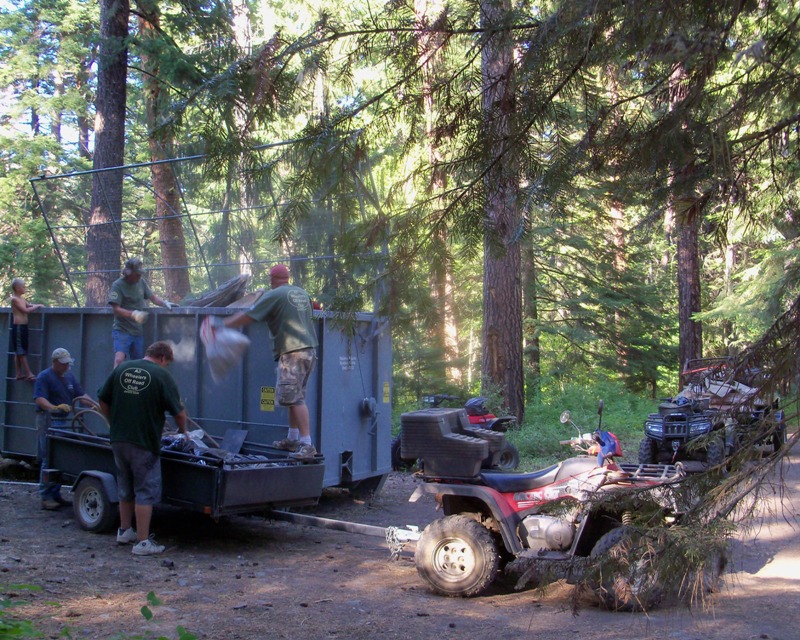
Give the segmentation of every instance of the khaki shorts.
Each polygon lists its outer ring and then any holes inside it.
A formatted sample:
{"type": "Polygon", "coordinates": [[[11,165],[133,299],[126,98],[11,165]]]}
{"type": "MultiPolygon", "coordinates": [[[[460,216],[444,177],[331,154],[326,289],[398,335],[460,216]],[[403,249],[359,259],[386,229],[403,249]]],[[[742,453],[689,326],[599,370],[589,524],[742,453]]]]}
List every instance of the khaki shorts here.
{"type": "Polygon", "coordinates": [[[314,349],[310,348],[282,354],[278,362],[277,371],[277,378],[276,401],[281,406],[287,406],[304,405],[307,382],[316,362],[316,354],[314,349]]]}

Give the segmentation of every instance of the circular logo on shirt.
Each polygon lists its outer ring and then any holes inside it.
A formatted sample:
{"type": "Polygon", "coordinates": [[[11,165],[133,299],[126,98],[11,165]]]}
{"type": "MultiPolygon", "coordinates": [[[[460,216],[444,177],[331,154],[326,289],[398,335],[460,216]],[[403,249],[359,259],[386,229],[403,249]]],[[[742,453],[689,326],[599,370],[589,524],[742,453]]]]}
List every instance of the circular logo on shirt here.
{"type": "Polygon", "coordinates": [[[126,392],[133,393],[139,393],[148,387],[152,381],[152,379],[149,371],[138,367],[131,367],[123,370],[120,375],[120,384],[126,392]]]}
{"type": "Polygon", "coordinates": [[[309,300],[308,296],[305,292],[301,291],[290,291],[287,298],[292,305],[297,308],[302,310],[308,308],[309,304],[309,300]]]}

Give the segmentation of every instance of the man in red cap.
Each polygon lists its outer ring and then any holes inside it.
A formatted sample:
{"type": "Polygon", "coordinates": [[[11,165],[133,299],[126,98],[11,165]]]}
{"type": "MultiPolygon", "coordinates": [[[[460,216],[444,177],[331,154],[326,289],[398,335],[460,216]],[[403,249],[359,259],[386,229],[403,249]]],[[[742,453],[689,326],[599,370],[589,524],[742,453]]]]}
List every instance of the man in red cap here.
{"type": "Polygon", "coordinates": [[[231,328],[246,326],[255,321],[266,321],[273,339],[273,355],[278,364],[277,370],[276,399],[279,405],[288,407],[289,416],[289,430],[286,438],[273,443],[273,447],[291,452],[291,456],[298,459],[312,459],[318,454],[310,438],[310,419],[305,397],[307,382],[316,362],[316,349],[318,343],[312,316],[312,302],[307,292],[299,287],[289,284],[290,275],[288,267],[278,263],[270,269],[270,291],[261,296],[252,308],[224,320],[224,326],[231,328]]]}

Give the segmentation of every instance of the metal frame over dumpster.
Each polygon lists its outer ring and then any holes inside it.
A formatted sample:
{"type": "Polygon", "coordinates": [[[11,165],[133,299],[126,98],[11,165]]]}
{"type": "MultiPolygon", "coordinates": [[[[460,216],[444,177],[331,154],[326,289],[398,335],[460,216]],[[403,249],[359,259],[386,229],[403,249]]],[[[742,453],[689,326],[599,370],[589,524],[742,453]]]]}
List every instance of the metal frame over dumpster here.
{"type": "MultiPolygon", "coordinates": [[[[391,339],[387,321],[371,314],[360,313],[347,317],[328,312],[313,312],[319,340],[318,363],[308,383],[307,398],[311,420],[311,437],[324,459],[323,487],[341,486],[356,490],[378,491],[390,469],[391,413],[391,339]]],[[[240,365],[222,381],[213,380],[199,336],[200,324],[207,315],[231,315],[241,309],[186,308],[171,309],[153,308],[145,327],[145,345],[159,339],[171,342],[176,360],[169,367],[177,382],[188,413],[208,434],[221,439],[229,429],[248,430],[244,447],[261,447],[286,436],[289,412],[275,403],[276,370],[272,355],[272,340],[265,323],[253,323],[244,330],[253,342],[240,365]]],[[[30,315],[30,348],[28,358],[35,373],[51,365],[49,356],[56,347],[66,347],[76,360],[71,368],[92,398],[114,365],[111,332],[113,316],[110,308],[48,308],[30,315]]],[[[0,452],[8,456],[33,458],[37,454],[32,383],[13,379],[13,353],[0,366],[0,412],[0,452]]],[[[6,320],[0,323],[0,344],[8,345],[10,311],[6,307],[6,320]]]]}

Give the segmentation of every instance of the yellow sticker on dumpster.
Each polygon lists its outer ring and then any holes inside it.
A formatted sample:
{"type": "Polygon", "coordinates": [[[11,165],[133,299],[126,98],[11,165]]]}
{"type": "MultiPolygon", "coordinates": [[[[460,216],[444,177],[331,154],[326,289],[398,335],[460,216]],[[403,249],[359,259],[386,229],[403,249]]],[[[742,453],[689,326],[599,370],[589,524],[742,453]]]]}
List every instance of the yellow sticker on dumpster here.
{"type": "Polygon", "coordinates": [[[275,387],[262,386],[260,392],[260,410],[272,412],[275,410],[275,387]]]}

